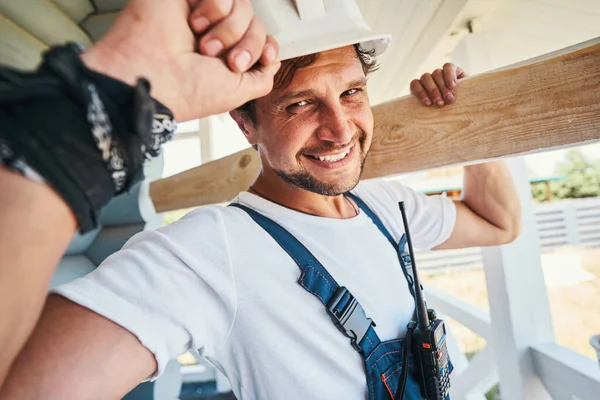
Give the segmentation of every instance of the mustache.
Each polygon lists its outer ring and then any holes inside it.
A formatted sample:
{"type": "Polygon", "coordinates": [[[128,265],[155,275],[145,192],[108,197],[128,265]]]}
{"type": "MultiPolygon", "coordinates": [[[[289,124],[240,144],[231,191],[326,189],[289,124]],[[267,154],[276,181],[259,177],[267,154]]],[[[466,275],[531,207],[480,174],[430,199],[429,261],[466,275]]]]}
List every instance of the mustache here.
{"type": "Polygon", "coordinates": [[[306,147],[301,150],[297,155],[306,154],[317,154],[327,152],[334,152],[348,147],[348,144],[357,143],[359,142],[362,143],[366,137],[366,134],[362,131],[358,131],[351,139],[347,144],[341,145],[329,142],[324,142],[323,145],[316,147],[306,147]]]}

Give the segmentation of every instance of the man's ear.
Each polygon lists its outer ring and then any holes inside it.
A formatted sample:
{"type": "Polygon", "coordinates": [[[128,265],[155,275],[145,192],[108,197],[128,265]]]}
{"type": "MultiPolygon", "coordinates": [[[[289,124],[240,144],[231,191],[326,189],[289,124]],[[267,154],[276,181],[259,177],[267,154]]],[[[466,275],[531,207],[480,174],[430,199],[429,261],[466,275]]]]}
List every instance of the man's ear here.
{"type": "Polygon", "coordinates": [[[242,112],[237,110],[234,110],[229,112],[230,115],[234,120],[247,139],[249,143],[254,146],[257,142],[257,134],[255,125],[253,121],[247,118],[245,118],[242,112]]]}

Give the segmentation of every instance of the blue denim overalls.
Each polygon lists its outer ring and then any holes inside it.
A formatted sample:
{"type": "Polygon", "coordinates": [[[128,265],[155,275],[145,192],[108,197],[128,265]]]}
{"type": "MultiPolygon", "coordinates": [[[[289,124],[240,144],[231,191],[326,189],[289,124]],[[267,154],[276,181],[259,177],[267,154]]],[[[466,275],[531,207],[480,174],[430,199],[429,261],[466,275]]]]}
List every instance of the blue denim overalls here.
{"type": "MultiPolygon", "coordinates": [[[[229,205],[244,210],[259,225],[276,240],[298,265],[301,271],[298,283],[309,292],[316,296],[326,308],[335,325],[350,339],[353,347],[362,357],[366,374],[368,393],[368,400],[394,400],[403,367],[404,339],[396,339],[382,342],[373,328],[376,324],[365,315],[363,308],[347,289],[340,286],[308,249],[283,227],[254,210],[243,205],[233,203],[229,205]]],[[[421,400],[421,396],[412,351],[409,357],[409,368],[403,400],[421,400]]],[[[368,207],[365,203],[353,194],[347,193],[371,219],[397,251],[400,258],[404,242],[396,244],[382,222],[368,207]]],[[[412,278],[402,267],[413,296],[412,278]]]]}

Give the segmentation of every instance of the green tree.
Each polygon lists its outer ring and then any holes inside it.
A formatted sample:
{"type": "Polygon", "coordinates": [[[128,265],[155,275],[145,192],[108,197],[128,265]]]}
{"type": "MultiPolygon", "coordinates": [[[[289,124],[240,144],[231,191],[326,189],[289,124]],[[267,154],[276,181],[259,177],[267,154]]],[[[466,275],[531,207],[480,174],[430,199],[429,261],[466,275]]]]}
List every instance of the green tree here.
{"type": "Polygon", "coordinates": [[[558,164],[556,168],[556,172],[562,175],[566,175],[567,179],[563,181],[551,183],[553,194],[556,198],[579,198],[600,196],[600,159],[590,160],[583,155],[579,149],[570,149],[566,155],[566,160],[558,164]]]}
{"type": "Polygon", "coordinates": [[[547,193],[547,188],[545,183],[543,182],[537,182],[531,184],[532,196],[537,202],[542,202],[547,201],[548,198],[547,193]]]}

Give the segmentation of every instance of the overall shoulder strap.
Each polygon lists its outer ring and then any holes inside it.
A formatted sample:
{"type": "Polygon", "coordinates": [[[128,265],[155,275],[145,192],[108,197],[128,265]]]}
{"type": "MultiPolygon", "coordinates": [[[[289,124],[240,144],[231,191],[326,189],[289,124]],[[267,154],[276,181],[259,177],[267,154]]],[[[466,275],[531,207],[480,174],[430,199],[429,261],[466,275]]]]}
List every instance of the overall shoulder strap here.
{"type": "Polygon", "coordinates": [[[373,222],[382,233],[386,237],[390,243],[394,248],[394,249],[398,249],[398,243],[395,242],[392,236],[378,216],[367,206],[365,202],[361,200],[358,196],[349,192],[345,194],[352,199],[359,207],[373,222]]]}
{"type": "Polygon", "coordinates": [[[291,233],[274,221],[251,208],[238,203],[232,203],[228,206],[239,208],[244,211],[276,241],[282,249],[286,251],[299,267],[301,272],[298,282],[303,288],[318,298],[326,308],[328,314],[334,323],[342,333],[351,339],[352,346],[360,353],[368,355],[379,344],[380,340],[372,327],[375,325],[371,319],[366,317],[365,311],[348,289],[339,285],[315,256],[297,239],[291,233]]]}
{"type": "Polygon", "coordinates": [[[408,272],[407,265],[411,265],[410,260],[406,260],[405,257],[409,254],[404,251],[407,241],[406,234],[403,234],[399,242],[397,244],[394,239],[379,217],[369,208],[365,202],[353,193],[347,192],[346,195],[352,199],[359,207],[368,216],[387,239],[397,253],[401,267],[407,281],[409,290],[414,299],[415,295],[413,278],[408,272]]]}

